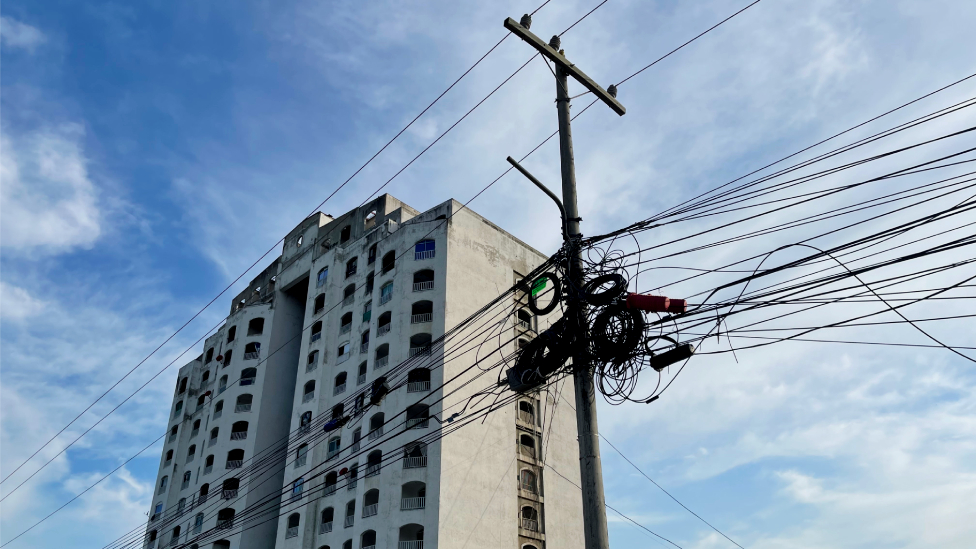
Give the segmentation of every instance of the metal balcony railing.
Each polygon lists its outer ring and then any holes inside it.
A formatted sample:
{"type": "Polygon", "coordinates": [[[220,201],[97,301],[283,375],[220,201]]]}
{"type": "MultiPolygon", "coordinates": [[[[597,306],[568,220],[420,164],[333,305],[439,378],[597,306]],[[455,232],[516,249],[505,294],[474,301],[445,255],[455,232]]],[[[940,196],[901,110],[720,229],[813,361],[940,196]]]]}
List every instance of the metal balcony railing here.
{"type": "Polygon", "coordinates": [[[297,468],[303,467],[306,463],[307,457],[307,455],[303,455],[298,457],[297,457],[294,463],[294,467],[297,468]]]}
{"type": "Polygon", "coordinates": [[[382,336],[388,334],[391,330],[392,323],[389,323],[382,325],[377,328],[377,337],[382,336]]]}
{"type": "Polygon", "coordinates": [[[248,403],[246,404],[237,404],[235,407],[235,413],[251,412],[251,405],[252,404],[248,403]]]}
{"type": "Polygon", "coordinates": [[[218,410],[216,410],[213,414],[213,419],[215,420],[221,417],[222,415],[222,409],[218,410]]]}
{"type": "Polygon", "coordinates": [[[376,515],[378,512],[378,504],[371,504],[364,506],[362,515],[364,519],[365,518],[376,515]]]}
{"type": "Polygon", "coordinates": [[[228,489],[226,490],[222,490],[221,494],[221,498],[225,500],[236,498],[238,494],[238,489],[228,489]]]}
{"type": "Polygon", "coordinates": [[[324,522],[320,524],[319,530],[319,534],[323,534],[327,533],[332,532],[333,523],[334,522],[330,521],[328,522],[324,522]]]}
{"type": "Polygon", "coordinates": [[[187,488],[189,486],[190,482],[189,480],[185,480],[187,481],[183,481],[181,485],[181,490],[183,490],[187,488]]]}
{"type": "Polygon", "coordinates": [[[416,540],[414,541],[399,541],[397,549],[423,549],[423,540],[416,540]]]}
{"type": "Polygon", "coordinates": [[[382,425],[377,428],[370,431],[367,437],[369,441],[373,441],[383,435],[383,427],[382,425]]]}
{"type": "Polygon", "coordinates": [[[535,460],[536,455],[536,451],[534,447],[529,446],[521,444],[518,445],[519,449],[518,450],[521,455],[535,460]]]}
{"type": "Polygon", "coordinates": [[[359,480],[355,478],[351,478],[347,483],[347,490],[355,490],[357,486],[359,480]]]}
{"type": "Polygon", "coordinates": [[[348,306],[353,304],[355,298],[354,294],[344,297],[343,301],[342,302],[342,306],[348,306]]]}
{"type": "Polygon", "coordinates": [[[149,549],[155,549],[156,544],[156,540],[150,540],[147,545],[146,548],[149,549]]]}
{"type": "Polygon", "coordinates": [[[423,468],[427,466],[427,456],[417,456],[415,457],[407,457],[403,458],[403,468],[407,469],[412,468],[423,468]]]}
{"type": "Polygon", "coordinates": [[[186,463],[188,464],[192,462],[195,458],[195,454],[189,454],[187,457],[186,463]]]}
{"type": "Polygon", "coordinates": [[[232,469],[241,468],[243,463],[243,460],[228,460],[226,463],[226,469],[232,469]]]}
{"type": "Polygon", "coordinates": [[[378,357],[375,361],[374,366],[375,370],[381,369],[387,366],[389,361],[389,356],[378,357]]]}
{"type": "Polygon", "coordinates": [[[365,546],[365,545],[360,549],[376,549],[376,545],[371,545],[365,546]]]}
{"type": "Polygon", "coordinates": [[[293,526],[295,527],[289,527],[286,529],[285,538],[287,539],[297,537],[299,528],[298,526],[293,526]]]}
{"type": "Polygon", "coordinates": [[[361,385],[365,383],[367,378],[367,374],[359,374],[357,378],[357,385],[361,385]]]}
{"type": "Polygon", "coordinates": [[[406,429],[418,429],[427,428],[429,423],[428,418],[415,418],[411,419],[407,419],[406,424],[406,429]]]}
{"type": "Polygon", "coordinates": [[[312,363],[308,363],[306,367],[306,373],[314,371],[317,367],[318,365],[317,361],[312,363]]]}
{"type": "Polygon", "coordinates": [[[351,355],[352,354],[348,352],[346,353],[338,356],[336,363],[336,364],[340,364],[343,363],[348,360],[351,355]]]}
{"type": "Polygon", "coordinates": [[[314,390],[313,392],[305,393],[302,400],[303,403],[307,403],[314,399],[314,390]]]}
{"type": "Polygon", "coordinates": [[[334,395],[338,395],[346,391],[346,385],[347,384],[343,383],[342,384],[336,385],[334,388],[334,395]]]}
{"type": "Polygon", "coordinates": [[[326,461],[328,461],[336,458],[341,453],[341,449],[332,449],[334,450],[329,450],[327,453],[326,461]]]}
{"type": "Polygon", "coordinates": [[[401,498],[401,510],[408,510],[425,509],[425,497],[416,497],[412,498],[401,498]]]}
{"type": "Polygon", "coordinates": [[[366,471],[366,477],[370,477],[378,475],[380,473],[381,465],[379,464],[374,464],[372,465],[368,465],[366,471]]]}
{"type": "Polygon", "coordinates": [[[369,346],[369,340],[365,342],[361,343],[360,349],[360,353],[364,354],[368,352],[369,346]]]}
{"type": "Polygon", "coordinates": [[[256,351],[254,352],[248,352],[244,353],[243,359],[246,360],[255,360],[259,359],[260,353],[260,351],[256,351]]]}
{"type": "Polygon", "coordinates": [[[350,451],[352,453],[358,452],[360,449],[360,440],[356,440],[352,445],[350,451]]]}
{"type": "Polygon", "coordinates": [[[168,459],[166,459],[164,463],[164,467],[169,466],[172,462],[172,458],[168,459]]]}
{"type": "Polygon", "coordinates": [[[342,334],[349,333],[351,330],[352,323],[347,323],[349,324],[344,324],[340,326],[340,332],[338,333],[342,334]]]}
{"type": "Polygon", "coordinates": [[[379,301],[380,305],[382,305],[389,302],[392,298],[392,292],[384,293],[381,292],[380,303],[379,301]]]}
{"type": "Polygon", "coordinates": [[[216,524],[216,529],[218,530],[227,529],[231,529],[233,526],[233,519],[229,520],[218,520],[216,524]]]}
{"type": "Polygon", "coordinates": [[[534,519],[521,518],[521,527],[524,529],[537,532],[539,531],[538,521],[534,519]]]}
{"type": "Polygon", "coordinates": [[[203,474],[206,475],[212,472],[213,466],[214,465],[206,465],[204,469],[203,474]]]}
{"type": "Polygon", "coordinates": [[[415,251],[415,260],[422,260],[429,259],[435,257],[435,250],[427,250],[425,251],[415,251]]]}
{"type": "Polygon", "coordinates": [[[248,432],[246,431],[240,431],[236,432],[232,432],[230,436],[231,441],[232,440],[243,440],[247,439],[248,432]]]}
{"type": "Polygon", "coordinates": [[[326,485],[324,489],[324,496],[329,496],[333,494],[337,491],[337,487],[334,483],[330,485],[326,485]]]}
{"type": "Polygon", "coordinates": [[[174,547],[178,545],[179,543],[179,537],[177,536],[173,536],[169,544],[171,546],[169,547],[174,547]]]}
{"type": "Polygon", "coordinates": [[[431,349],[429,345],[428,346],[416,347],[409,347],[409,357],[420,356],[429,356],[431,353],[431,349]]]}
{"type": "Polygon", "coordinates": [[[434,281],[427,281],[423,282],[415,282],[413,285],[413,291],[415,292],[431,290],[434,288],[434,281]]]}
{"type": "Polygon", "coordinates": [[[419,314],[411,315],[411,324],[427,323],[432,322],[432,313],[425,313],[419,314]]]}
{"type": "Polygon", "coordinates": [[[193,534],[197,534],[201,533],[203,524],[195,524],[192,531],[193,534]]]}
{"type": "Polygon", "coordinates": [[[208,499],[208,494],[200,494],[197,499],[196,503],[197,505],[201,505],[205,503],[208,499]]]}
{"type": "Polygon", "coordinates": [[[191,432],[190,436],[191,438],[197,436],[195,435],[199,434],[199,428],[194,428],[196,429],[192,429],[191,432]]]}
{"type": "Polygon", "coordinates": [[[248,377],[244,378],[241,378],[239,384],[240,382],[240,386],[247,386],[251,385],[255,383],[255,378],[253,377],[248,377]]]}
{"type": "Polygon", "coordinates": [[[424,392],[430,390],[430,381],[424,382],[409,382],[407,385],[407,393],[420,392],[424,392]]]}
{"type": "Polygon", "coordinates": [[[523,410],[518,410],[518,419],[523,422],[531,425],[535,425],[534,414],[523,410]]]}
{"type": "Polygon", "coordinates": [[[316,315],[320,313],[325,309],[324,305],[319,307],[318,307],[313,310],[313,314],[316,315]]]}
{"type": "Polygon", "coordinates": [[[344,527],[347,528],[352,527],[354,524],[355,515],[349,515],[345,517],[344,522],[344,527]]]}
{"type": "Polygon", "coordinates": [[[173,433],[169,435],[168,442],[174,442],[177,436],[177,433],[173,433]]]}
{"type": "Polygon", "coordinates": [[[311,334],[310,339],[310,343],[312,343],[317,341],[322,338],[321,337],[321,332],[316,332],[311,334]]]}

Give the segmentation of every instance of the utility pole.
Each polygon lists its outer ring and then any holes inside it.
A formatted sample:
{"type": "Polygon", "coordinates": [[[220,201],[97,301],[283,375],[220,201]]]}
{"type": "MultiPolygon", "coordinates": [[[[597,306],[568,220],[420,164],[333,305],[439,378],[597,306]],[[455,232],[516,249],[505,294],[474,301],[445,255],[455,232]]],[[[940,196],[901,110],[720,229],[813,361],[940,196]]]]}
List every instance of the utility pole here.
{"type": "MultiPolygon", "coordinates": [[[[576,293],[582,285],[582,259],[578,244],[581,238],[571,131],[570,99],[568,91],[568,76],[572,76],[619,115],[627,111],[615,98],[616,92],[614,85],[607,92],[566,59],[560,48],[560,38],[554,35],[548,44],[529,31],[531,17],[525,14],[520,23],[508,17],[504,23],[504,27],[532,46],[556,65],[556,99],[559,128],[562,186],[562,200],[565,210],[565,237],[573,250],[567,266],[571,285],[576,293]]],[[[583,506],[585,549],[609,549],[609,545],[595,397],[594,371],[587,357],[574,353],[573,361],[583,506]]],[[[572,300],[567,314],[571,326],[578,330],[585,325],[585,310],[581,300],[572,300]]]]}

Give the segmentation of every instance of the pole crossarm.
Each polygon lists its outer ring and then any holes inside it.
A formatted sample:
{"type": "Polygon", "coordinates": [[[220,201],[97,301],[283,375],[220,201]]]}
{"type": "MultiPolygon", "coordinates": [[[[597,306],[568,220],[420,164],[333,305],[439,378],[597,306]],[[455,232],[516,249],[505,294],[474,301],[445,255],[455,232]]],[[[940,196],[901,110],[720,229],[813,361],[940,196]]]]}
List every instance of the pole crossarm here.
{"type": "Polygon", "coordinates": [[[603,88],[592,80],[547,43],[511,18],[505,18],[504,27],[530,45],[558,65],[562,66],[568,75],[572,77],[594,94],[620,116],[626,113],[625,107],[603,88]]]}

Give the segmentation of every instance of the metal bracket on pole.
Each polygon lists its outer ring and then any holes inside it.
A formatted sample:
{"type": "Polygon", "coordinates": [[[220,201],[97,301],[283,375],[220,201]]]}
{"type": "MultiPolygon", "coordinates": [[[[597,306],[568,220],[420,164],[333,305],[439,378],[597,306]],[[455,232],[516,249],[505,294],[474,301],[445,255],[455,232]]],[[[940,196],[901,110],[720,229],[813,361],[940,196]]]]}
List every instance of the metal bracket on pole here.
{"type": "Polygon", "coordinates": [[[506,160],[516,169],[532,182],[553,200],[559,209],[562,223],[562,232],[564,241],[568,239],[566,211],[562,202],[555,194],[510,156],[506,160]]]}

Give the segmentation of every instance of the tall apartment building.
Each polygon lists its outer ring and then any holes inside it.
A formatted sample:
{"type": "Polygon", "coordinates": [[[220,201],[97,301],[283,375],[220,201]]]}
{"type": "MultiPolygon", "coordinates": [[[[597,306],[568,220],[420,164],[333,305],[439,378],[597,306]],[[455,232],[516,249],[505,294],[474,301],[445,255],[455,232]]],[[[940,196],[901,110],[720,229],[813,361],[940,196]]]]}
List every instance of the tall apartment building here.
{"type": "Polygon", "coordinates": [[[440,338],[545,261],[546,257],[453,199],[421,213],[387,194],[337,218],[317,212],[289,233],[280,256],[237,296],[225,324],[206,341],[203,354],[180,370],[144,547],[328,549],[531,549],[584,547],[578,462],[575,414],[553,391],[524,395],[482,418],[455,429],[476,407],[470,397],[498,381],[498,367],[484,375],[481,370],[498,362],[487,358],[510,353],[554,319],[532,317],[517,294],[499,308],[505,315],[492,319],[490,339],[474,326],[439,345],[440,338]],[[545,473],[548,464],[570,480],[545,473]],[[460,341],[486,341],[462,349],[460,341]]]}

